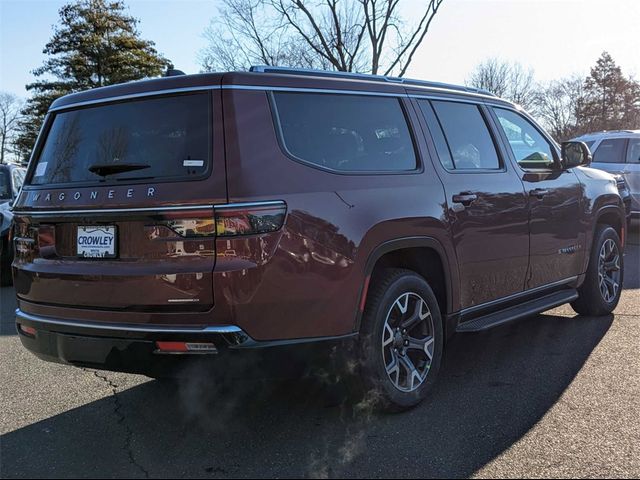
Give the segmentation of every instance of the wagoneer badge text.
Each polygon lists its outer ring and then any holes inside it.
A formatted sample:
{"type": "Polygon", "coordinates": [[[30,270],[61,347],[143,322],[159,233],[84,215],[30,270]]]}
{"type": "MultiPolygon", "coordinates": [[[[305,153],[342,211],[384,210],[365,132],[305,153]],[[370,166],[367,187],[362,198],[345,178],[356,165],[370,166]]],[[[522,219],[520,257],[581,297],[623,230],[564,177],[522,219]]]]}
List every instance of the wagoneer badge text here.
{"type": "Polygon", "coordinates": [[[155,187],[149,187],[145,189],[139,189],[131,188],[121,191],[117,191],[112,189],[101,192],[95,190],[87,192],[76,191],[72,193],[70,192],[62,192],[53,194],[49,192],[43,192],[39,191],[35,192],[31,192],[31,200],[34,202],[41,201],[45,202],[58,201],[63,201],[69,199],[78,201],[84,198],[88,198],[92,200],[103,199],[131,199],[140,195],[138,190],[145,190],[144,195],[147,197],[154,197],[155,193],[155,187]]]}

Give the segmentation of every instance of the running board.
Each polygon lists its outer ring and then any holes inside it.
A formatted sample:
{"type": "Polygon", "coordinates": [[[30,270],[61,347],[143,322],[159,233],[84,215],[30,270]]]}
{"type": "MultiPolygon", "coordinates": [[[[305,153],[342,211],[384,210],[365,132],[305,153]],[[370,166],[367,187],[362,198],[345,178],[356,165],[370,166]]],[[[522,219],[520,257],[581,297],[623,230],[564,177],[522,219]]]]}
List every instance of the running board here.
{"type": "Polygon", "coordinates": [[[578,298],[578,292],[574,289],[568,289],[550,294],[543,297],[528,301],[524,303],[461,323],[457,327],[456,332],[477,332],[487,330],[491,328],[545,311],[572,301],[578,298]]]}

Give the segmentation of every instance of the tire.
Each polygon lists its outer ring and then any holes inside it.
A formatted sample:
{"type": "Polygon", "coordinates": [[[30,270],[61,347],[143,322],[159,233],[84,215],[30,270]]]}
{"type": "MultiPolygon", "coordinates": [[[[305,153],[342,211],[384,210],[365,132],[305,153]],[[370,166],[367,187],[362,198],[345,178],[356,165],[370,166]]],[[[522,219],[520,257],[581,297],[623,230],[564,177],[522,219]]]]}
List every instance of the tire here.
{"type": "Polygon", "coordinates": [[[412,271],[403,269],[385,269],[374,281],[369,292],[363,318],[359,348],[361,382],[365,390],[365,398],[370,397],[383,410],[396,412],[412,408],[421,402],[433,388],[440,366],[443,348],[443,326],[440,311],[435,295],[425,279],[412,271]],[[413,315],[414,323],[404,334],[402,325],[407,325],[413,315]],[[409,374],[411,365],[415,373],[409,374]]]}
{"type": "Polygon", "coordinates": [[[590,316],[601,316],[611,314],[616,307],[620,299],[622,289],[624,272],[623,255],[620,239],[615,229],[609,226],[604,225],[597,228],[595,235],[585,279],[583,283],[578,290],[579,298],[570,304],[578,314],[590,316]]]}

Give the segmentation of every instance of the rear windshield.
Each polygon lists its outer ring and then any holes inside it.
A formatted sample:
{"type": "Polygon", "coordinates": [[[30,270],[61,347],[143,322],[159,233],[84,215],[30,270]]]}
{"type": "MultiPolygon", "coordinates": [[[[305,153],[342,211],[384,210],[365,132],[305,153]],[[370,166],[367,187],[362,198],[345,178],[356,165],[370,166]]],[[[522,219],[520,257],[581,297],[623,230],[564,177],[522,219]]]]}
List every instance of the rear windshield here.
{"type": "Polygon", "coordinates": [[[209,159],[210,99],[208,92],[186,95],[137,100],[80,109],[56,114],[39,157],[30,184],[58,184],[83,182],[122,181],[138,179],[163,179],[201,176],[207,171],[209,159]]]}

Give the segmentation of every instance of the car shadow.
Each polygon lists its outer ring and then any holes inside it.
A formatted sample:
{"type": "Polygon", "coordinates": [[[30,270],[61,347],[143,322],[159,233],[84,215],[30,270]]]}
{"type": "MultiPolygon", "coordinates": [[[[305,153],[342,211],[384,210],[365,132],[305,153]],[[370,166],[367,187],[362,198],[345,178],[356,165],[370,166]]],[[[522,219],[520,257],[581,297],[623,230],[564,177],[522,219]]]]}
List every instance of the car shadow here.
{"type": "Polygon", "coordinates": [[[194,381],[180,388],[158,381],[152,381],[3,435],[0,463],[3,477],[33,477],[52,476],[75,477],[302,477],[468,477],[518,441],[554,406],[613,323],[611,318],[559,317],[541,315],[483,333],[459,335],[447,346],[440,378],[431,396],[417,408],[401,414],[378,414],[367,400],[349,404],[320,378],[285,382],[235,382],[224,392],[208,382],[194,381]]]}

